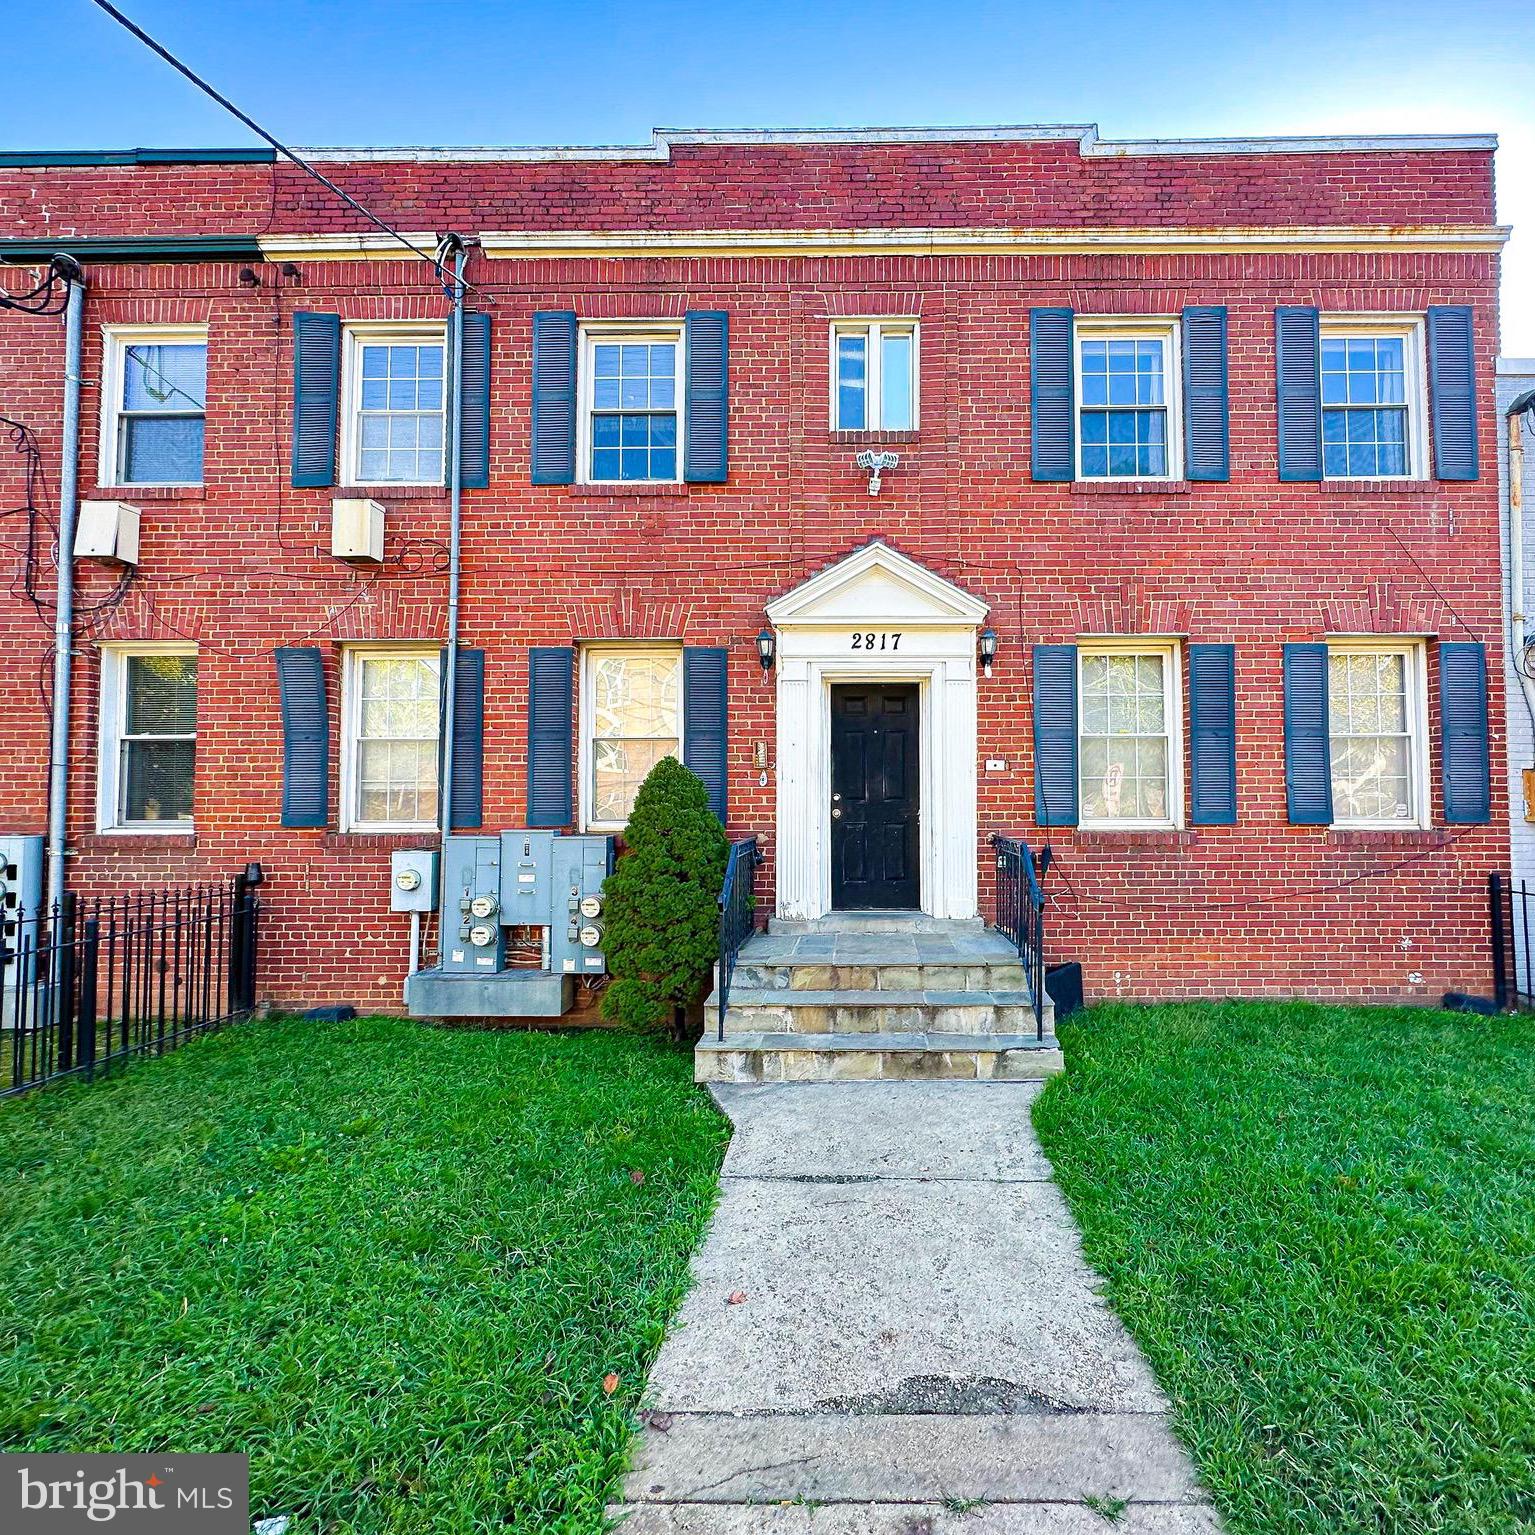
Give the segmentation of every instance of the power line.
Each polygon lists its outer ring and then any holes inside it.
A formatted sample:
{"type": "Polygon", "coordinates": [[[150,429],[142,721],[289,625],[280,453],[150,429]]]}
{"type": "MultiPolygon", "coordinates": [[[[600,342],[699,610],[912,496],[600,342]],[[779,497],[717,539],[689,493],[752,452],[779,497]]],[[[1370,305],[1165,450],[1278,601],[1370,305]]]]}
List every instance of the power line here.
{"type": "MultiPolygon", "coordinates": [[[[431,263],[441,279],[442,269],[440,258],[423,250],[311,165],[195,72],[108,0],[92,0],[97,6],[244,125],[347,205],[420,258],[431,263]]],[[[466,282],[465,287],[477,286],[466,282]]]]}

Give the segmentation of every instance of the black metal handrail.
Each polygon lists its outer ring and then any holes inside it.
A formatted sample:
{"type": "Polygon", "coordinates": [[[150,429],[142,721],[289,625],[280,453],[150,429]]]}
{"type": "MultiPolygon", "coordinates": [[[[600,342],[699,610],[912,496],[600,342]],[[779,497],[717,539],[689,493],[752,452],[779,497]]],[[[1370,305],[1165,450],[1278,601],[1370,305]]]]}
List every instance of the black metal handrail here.
{"type": "Polygon", "coordinates": [[[994,927],[1013,942],[1019,953],[1036,1021],[1036,1038],[1044,1038],[1045,986],[1044,933],[1045,898],[1040,878],[1050,864],[1050,849],[1041,850],[1037,872],[1034,855],[1022,840],[994,834],[988,839],[996,852],[994,927]]]}
{"type": "Polygon", "coordinates": [[[755,929],[755,872],[761,858],[756,836],[731,842],[719,902],[719,954],[717,974],[718,1038],[723,1042],[730,987],[738,954],[755,929]]]}
{"type": "Polygon", "coordinates": [[[13,937],[0,944],[0,1099],[64,1077],[86,1076],[140,1054],[161,1053],[192,1036],[249,1014],[255,1006],[258,899],[253,878],[243,873],[226,882],[85,898],[68,892],[53,910],[20,918],[13,937]]]}

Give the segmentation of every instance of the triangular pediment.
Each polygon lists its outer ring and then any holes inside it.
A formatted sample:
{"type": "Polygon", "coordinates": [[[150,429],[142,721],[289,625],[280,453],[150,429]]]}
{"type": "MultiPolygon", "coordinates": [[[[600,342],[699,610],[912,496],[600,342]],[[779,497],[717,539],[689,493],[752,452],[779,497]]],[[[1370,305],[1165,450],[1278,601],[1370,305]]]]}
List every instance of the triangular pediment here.
{"type": "Polygon", "coordinates": [[[977,626],[987,617],[988,605],[923,565],[878,540],[859,549],[767,604],[766,613],[775,627],[824,625],[913,626],[977,626]]]}

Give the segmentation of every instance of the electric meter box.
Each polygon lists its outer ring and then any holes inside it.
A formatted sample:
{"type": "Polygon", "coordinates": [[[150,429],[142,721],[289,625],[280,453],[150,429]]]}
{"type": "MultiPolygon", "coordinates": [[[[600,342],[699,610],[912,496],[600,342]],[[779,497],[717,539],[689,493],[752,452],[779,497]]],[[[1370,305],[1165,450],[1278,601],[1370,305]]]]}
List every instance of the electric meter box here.
{"type": "Polygon", "coordinates": [[[611,836],[579,835],[558,837],[555,844],[555,892],[550,924],[551,969],[566,975],[600,975],[606,973],[606,960],[602,950],[602,936],[605,920],[603,885],[613,868],[614,842],[611,836]]]}
{"type": "Polygon", "coordinates": [[[0,950],[4,954],[0,996],[0,1027],[14,1028],[17,983],[23,980],[21,965],[33,963],[29,957],[41,938],[38,926],[43,896],[44,837],[38,835],[0,836],[0,950]]]}
{"type": "Polygon", "coordinates": [[[496,975],[505,969],[505,932],[501,910],[501,838],[491,837],[449,837],[445,844],[444,907],[440,915],[441,970],[450,974],[496,975]]]}
{"type": "Polygon", "coordinates": [[[551,920],[552,876],[555,833],[544,830],[519,830],[501,833],[501,902],[503,922],[510,926],[547,927],[551,920]]]}
{"type": "Polygon", "coordinates": [[[390,911],[405,913],[425,913],[436,909],[438,898],[437,880],[438,856],[435,850],[398,850],[391,853],[390,911]]]}

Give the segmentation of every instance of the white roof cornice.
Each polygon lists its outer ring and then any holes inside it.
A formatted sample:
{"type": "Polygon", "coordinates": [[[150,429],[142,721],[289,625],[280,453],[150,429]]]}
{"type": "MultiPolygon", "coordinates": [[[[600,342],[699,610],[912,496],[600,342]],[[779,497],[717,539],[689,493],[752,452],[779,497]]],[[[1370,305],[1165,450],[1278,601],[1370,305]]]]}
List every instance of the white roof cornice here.
{"type": "Polygon", "coordinates": [[[1010,142],[1075,142],[1084,158],[1108,157],[1266,155],[1383,152],[1493,151],[1497,146],[1496,134],[1288,136],[1203,139],[1104,140],[1093,123],[960,127],[885,127],[796,129],[655,129],[650,144],[591,146],[302,147],[296,151],[307,159],[323,161],[668,161],[673,147],[706,146],[956,144],[1010,142]]]}

